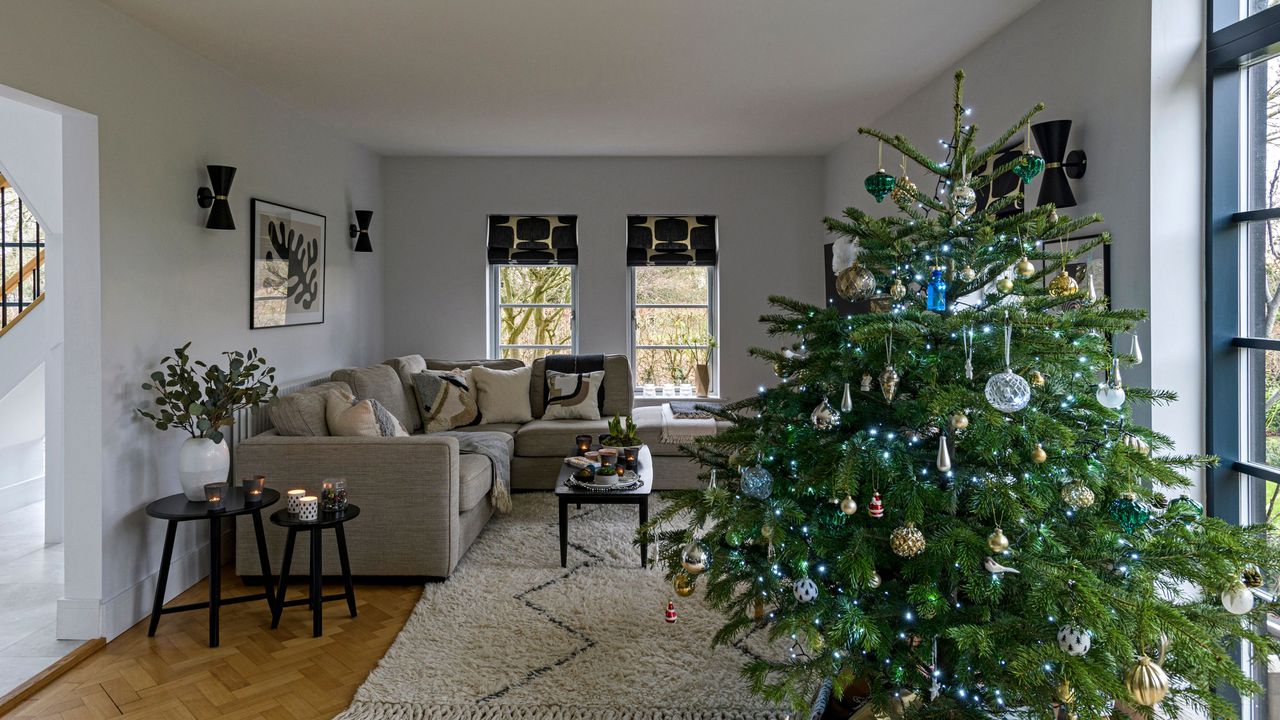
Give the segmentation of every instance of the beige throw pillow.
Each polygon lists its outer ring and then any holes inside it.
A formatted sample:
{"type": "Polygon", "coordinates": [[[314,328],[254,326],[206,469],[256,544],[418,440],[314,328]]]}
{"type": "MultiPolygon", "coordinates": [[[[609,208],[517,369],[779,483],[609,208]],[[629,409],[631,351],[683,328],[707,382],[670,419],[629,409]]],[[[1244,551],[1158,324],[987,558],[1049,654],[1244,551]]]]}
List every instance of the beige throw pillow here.
{"type": "Polygon", "coordinates": [[[523,367],[511,370],[499,370],[481,366],[477,366],[470,370],[478,396],[478,407],[484,423],[526,423],[532,420],[529,389],[531,374],[531,367],[523,367]]]}
{"type": "Polygon", "coordinates": [[[379,402],[373,399],[357,400],[346,390],[331,390],[326,396],[326,418],[330,434],[335,436],[388,437],[399,437],[408,435],[400,422],[379,402]]]}
{"type": "Polygon", "coordinates": [[[547,403],[543,419],[576,419],[597,420],[601,417],[598,402],[598,396],[604,377],[604,371],[597,371],[589,373],[562,373],[554,371],[546,371],[547,391],[547,403]]]}

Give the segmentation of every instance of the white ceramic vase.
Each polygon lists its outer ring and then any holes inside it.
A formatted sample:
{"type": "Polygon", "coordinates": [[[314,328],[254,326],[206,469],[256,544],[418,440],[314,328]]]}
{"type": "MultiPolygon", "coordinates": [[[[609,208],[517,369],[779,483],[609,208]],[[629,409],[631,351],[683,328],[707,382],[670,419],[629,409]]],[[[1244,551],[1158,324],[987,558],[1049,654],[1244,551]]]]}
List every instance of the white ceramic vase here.
{"type": "Polygon", "coordinates": [[[227,480],[230,463],[229,450],[225,440],[216,443],[206,438],[188,438],[182,445],[179,457],[179,476],[183,491],[188,500],[201,502],[206,499],[204,488],[206,484],[223,482],[227,480]]]}

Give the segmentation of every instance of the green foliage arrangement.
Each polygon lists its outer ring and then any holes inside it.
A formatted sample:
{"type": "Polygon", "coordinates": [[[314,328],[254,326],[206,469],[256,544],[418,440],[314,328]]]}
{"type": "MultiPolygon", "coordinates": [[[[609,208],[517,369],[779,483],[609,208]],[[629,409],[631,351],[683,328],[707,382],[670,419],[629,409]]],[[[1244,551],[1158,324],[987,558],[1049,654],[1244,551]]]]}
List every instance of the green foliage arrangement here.
{"type": "Polygon", "coordinates": [[[609,444],[619,447],[633,447],[642,444],[638,436],[638,429],[631,416],[623,417],[616,415],[608,423],[609,433],[607,439],[609,444]]]}
{"type": "Polygon", "coordinates": [[[139,408],[137,413],[163,431],[175,427],[181,428],[193,437],[206,438],[218,444],[224,437],[223,428],[232,425],[237,410],[256,405],[277,395],[278,389],[274,384],[275,368],[267,365],[255,347],[246,354],[239,351],[224,352],[228,369],[189,358],[189,341],[161,360],[163,371],[155,371],[141,387],[156,394],[154,412],[139,408]]]}
{"type": "MultiPolygon", "coordinates": [[[[661,544],[661,562],[677,585],[692,581],[726,620],[715,641],[730,644],[762,624],[769,637],[794,649],[788,659],[751,659],[743,669],[756,693],[803,710],[828,680],[837,695],[856,684],[864,686],[876,715],[899,718],[1104,717],[1125,709],[1141,715],[1233,717],[1235,710],[1219,691],[1227,687],[1249,696],[1263,690],[1241,667],[1280,652],[1280,644],[1265,632],[1267,614],[1280,610],[1272,595],[1253,589],[1280,570],[1280,554],[1267,526],[1237,527],[1205,514],[1196,501],[1165,497],[1216,458],[1176,453],[1169,437],[1132,422],[1132,405],[1173,402],[1175,393],[1126,385],[1124,403],[1102,402],[1113,361],[1137,361],[1114,351],[1110,336],[1132,331],[1145,312],[1110,308],[1107,298],[1046,287],[1069,258],[1043,251],[1042,241],[1067,237],[1102,218],[1066,218],[1049,205],[1005,215],[999,211],[1022,201],[1021,192],[969,210],[951,199],[966,184],[981,192],[991,175],[969,177],[963,169],[984,167],[1042,109],[1038,105],[985,147],[976,144],[977,126],[965,124],[962,73],[957,73],[949,160],[933,160],[900,135],[862,128],[952,189],[934,196],[899,180],[895,214],[879,218],[852,207],[825,226],[859,245],[858,264],[874,276],[876,311],[852,316],[781,297],[769,298],[776,311],[761,318],[771,335],[788,338],[790,353],[753,347],[750,353],[775,367],[783,382],[715,413],[734,426],[686,451],[721,480],[709,489],[667,494],[673,500],[640,534],[661,544]],[[986,398],[985,384],[1006,369],[1033,380],[1026,407],[1003,413],[986,398]],[[945,309],[928,311],[925,286],[938,268],[950,285],[945,309]],[[851,384],[851,410],[818,413],[825,398],[838,399],[851,384]],[[1007,365],[1002,331],[1007,321],[1013,336],[1007,365]],[[743,479],[770,473],[771,490],[743,479]],[[892,379],[859,391],[862,377],[892,379]],[[974,373],[964,372],[968,337],[974,373]],[[1071,637],[1091,640],[1085,653],[1071,637]],[[867,512],[883,501],[883,517],[867,512]]],[[[997,176],[1028,162],[1026,155],[992,171],[997,176]]],[[[887,190],[882,176],[868,189],[887,190]]]]}

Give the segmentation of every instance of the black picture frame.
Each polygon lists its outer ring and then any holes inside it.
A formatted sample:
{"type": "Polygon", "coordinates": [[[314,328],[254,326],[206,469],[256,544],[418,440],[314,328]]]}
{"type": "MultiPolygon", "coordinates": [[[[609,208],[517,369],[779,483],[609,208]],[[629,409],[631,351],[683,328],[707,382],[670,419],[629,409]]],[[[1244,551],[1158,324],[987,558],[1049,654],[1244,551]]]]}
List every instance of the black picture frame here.
{"type": "MultiPolygon", "coordinates": [[[[1079,297],[1087,297],[1087,289],[1088,273],[1092,270],[1095,282],[1100,274],[1103,287],[1094,287],[1098,292],[1106,297],[1109,310],[1111,305],[1110,243],[1103,243],[1092,248],[1086,255],[1070,259],[1066,266],[1067,273],[1077,281],[1080,290],[1079,297]]],[[[1070,253],[1075,248],[1101,237],[1101,232],[1087,235],[1075,236],[1043,241],[1042,248],[1044,252],[1059,256],[1064,252],[1070,253]]],[[[1061,263],[1057,258],[1050,258],[1040,262],[1042,266],[1053,270],[1044,276],[1043,283],[1047,287],[1061,263]]],[[[1079,300],[1068,299],[1063,305],[1068,305],[1079,300]]]]}
{"type": "MultiPolygon", "coordinates": [[[[1025,182],[1010,169],[975,189],[976,199],[976,210],[983,211],[991,204],[1008,196],[1025,192],[1025,182]]],[[[1020,134],[999,150],[981,166],[969,169],[972,177],[976,178],[991,175],[998,168],[1021,157],[1025,144],[1025,137],[1020,134]]],[[[1023,212],[1026,202],[1024,198],[995,213],[996,217],[1003,218],[1023,212]]]]}
{"type": "Polygon", "coordinates": [[[250,231],[250,286],[249,313],[250,329],[258,329],[318,324],[324,323],[327,243],[327,218],[322,214],[252,197],[250,231]]]}

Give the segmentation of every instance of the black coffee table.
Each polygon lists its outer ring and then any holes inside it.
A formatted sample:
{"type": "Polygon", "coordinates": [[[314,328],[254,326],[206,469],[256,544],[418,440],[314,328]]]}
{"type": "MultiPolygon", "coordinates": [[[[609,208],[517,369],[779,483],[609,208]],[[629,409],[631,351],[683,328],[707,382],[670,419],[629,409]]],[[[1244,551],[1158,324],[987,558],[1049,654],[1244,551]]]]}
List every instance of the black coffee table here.
{"type": "Polygon", "coordinates": [[[273,524],[287,529],[287,537],[271,627],[277,629],[284,606],[307,605],[311,607],[313,620],[313,638],[323,635],[322,608],[323,602],[346,599],[351,618],[357,617],[357,612],[344,527],[344,523],[359,516],[360,508],[352,503],[342,512],[321,512],[316,521],[303,521],[283,510],[273,513],[270,518],[273,524]],[[286,589],[297,532],[310,532],[310,589],[308,597],[286,602],[286,589]],[[331,527],[335,532],[345,593],[325,596],[322,592],[322,559],[321,530],[331,527]]]}
{"type": "Polygon", "coordinates": [[[160,615],[209,608],[209,647],[219,647],[219,606],[265,599],[273,613],[275,600],[272,589],[270,568],[261,516],[261,511],[279,501],[279,492],[264,488],[261,503],[246,504],[246,495],[240,487],[227,488],[223,509],[210,510],[207,503],[189,501],[184,494],[176,494],[154,501],[147,506],[146,513],[153,517],[168,521],[148,632],[148,636],[155,636],[160,615]],[[165,608],[163,604],[177,527],[179,522],[208,520],[210,532],[209,551],[210,555],[209,598],[207,602],[194,603],[165,608]],[[264,581],[264,592],[223,599],[221,595],[221,549],[222,519],[246,514],[252,514],[261,569],[264,581]]]}
{"type": "MultiPolygon", "coordinates": [[[[566,485],[566,481],[572,476],[575,469],[568,465],[563,465],[557,481],[555,491],[559,507],[559,524],[560,556],[562,568],[567,566],[568,530],[568,504],[631,504],[639,506],[639,524],[643,525],[648,522],[648,501],[653,488],[653,468],[651,454],[647,446],[642,446],[637,456],[638,465],[636,472],[642,481],[640,487],[627,491],[600,491],[580,489],[566,485]]],[[[641,543],[641,567],[647,567],[647,543],[641,543]]]]}

